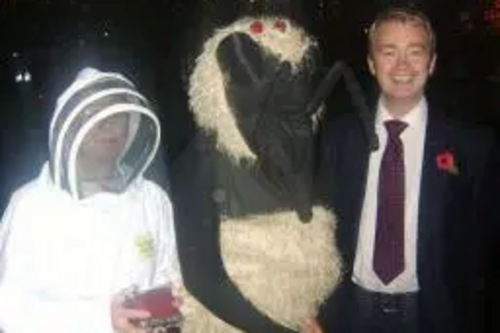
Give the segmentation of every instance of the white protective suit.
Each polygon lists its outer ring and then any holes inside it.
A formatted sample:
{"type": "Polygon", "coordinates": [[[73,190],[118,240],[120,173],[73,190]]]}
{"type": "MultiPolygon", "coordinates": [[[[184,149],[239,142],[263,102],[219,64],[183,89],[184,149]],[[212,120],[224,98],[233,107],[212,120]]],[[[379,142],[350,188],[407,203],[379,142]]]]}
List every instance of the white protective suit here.
{"type": "Polygon", "coordinates": [[[133,286],[146,289],[162,284],[180,281],[171,203],[166,193],[156,184],[143,178],[142,174],[151,162],[160,142],[160,128],[157,118],[150,109],[148,103],[136,90],[133,84],[121,75],[86,69],[80,73],[76,80],[59,99],[50,131],[50,159],[37,178],[15,192],[3,217],[0,236],[0,328],[6,333],[113,333],[110,315],[110,302],[113,295],[133,286]],[[100,119],[125,111],[130,114],[129,140],[116,169],[118,174],[112,191],[102,192],[89,196],[82,197],[82,184],[77,180],[75,163],[78,149],[83,137],[100,119]]]}

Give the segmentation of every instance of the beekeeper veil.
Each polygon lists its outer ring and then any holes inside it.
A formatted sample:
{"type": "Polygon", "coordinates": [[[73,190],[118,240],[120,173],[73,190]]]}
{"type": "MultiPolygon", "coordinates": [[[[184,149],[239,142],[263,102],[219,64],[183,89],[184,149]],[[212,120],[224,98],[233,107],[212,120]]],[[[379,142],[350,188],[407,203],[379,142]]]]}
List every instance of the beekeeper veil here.
{"type": "Polygon", "coordinates": [[[74,198],[81,198],[85,195],[85,182],[79,179],[78,164],[79,153],[86,141],[87,136],[112,118],[119,118],[126,119],[126,133],[122,143],[105,131],[100,143],[107,149],[113,149],[119,145],[117,156],[113,160],[111,180],[107,183],[105,191],[120,193],[130,184],[145,171],[151,162],[159,146],[161,132],[158,120],[145,97],[139,93],[133,83],[123,76],[117,73],[102,72],[91,68],[86,68],[79,73],[74,81],[58,99],[53,118],[51,122],[49,143],[50,151],[50,169],[55,184],[62,189],[69,192],[74,198]]]}

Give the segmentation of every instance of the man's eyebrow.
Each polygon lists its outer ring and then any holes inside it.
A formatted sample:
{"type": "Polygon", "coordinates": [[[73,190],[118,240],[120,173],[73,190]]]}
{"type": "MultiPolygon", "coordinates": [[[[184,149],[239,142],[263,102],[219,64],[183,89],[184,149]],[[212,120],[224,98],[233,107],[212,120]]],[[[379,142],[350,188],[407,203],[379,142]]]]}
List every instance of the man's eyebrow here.
{"type": "Polygon", "coordinates": [[[398,47],[394,44],[384,43],[382,44],[376,44],[375,47],[379,49],[395,49],[398,47]]]}
{"type": "Polygon", "coordinates": [[[409,47],[414,48],[420,48],[424,49],[428,48],[428,45],[425,43],[419,42],[417,43],[410,43],[409,47]]]}
{"type": "MultiPolygon", "coordinates": [[[[376,44],[375,47],[379,49],[396,49],[399,47],[395,44],[391,43],[379,43],[381,44],[376,44]]],[[[407,46],[407,47],[412,48],[420,48],[424,49],[428,48],[428,45],[427,44],[418,42],[419,43],[412,43],[407,46]]]]}

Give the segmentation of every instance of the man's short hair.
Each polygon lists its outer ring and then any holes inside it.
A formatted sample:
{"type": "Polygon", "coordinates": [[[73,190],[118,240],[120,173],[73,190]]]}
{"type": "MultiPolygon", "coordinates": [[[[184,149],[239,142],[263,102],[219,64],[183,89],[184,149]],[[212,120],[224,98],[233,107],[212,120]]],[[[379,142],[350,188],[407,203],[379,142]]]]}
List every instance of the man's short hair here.
{"type": "Polygon", "coordinates": [[[397,22],[405,24],[409,24],[418,25],[424,28],[428,37],[431,54],[435,53],[436,47],[436,37],[431,23],[428,17],[421,11],[417,9],[409,7],[391,7],[379,13],[370,27],[368,33],[368,48],[370,53],[372,52],[373,40],[376,32],[381,25],[388,22],[397,22]]]}

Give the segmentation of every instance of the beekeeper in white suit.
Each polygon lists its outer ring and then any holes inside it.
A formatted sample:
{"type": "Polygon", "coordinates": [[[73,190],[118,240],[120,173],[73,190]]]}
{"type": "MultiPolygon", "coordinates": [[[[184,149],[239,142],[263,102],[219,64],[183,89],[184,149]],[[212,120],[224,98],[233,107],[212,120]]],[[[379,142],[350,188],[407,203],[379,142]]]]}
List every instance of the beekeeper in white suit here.
{"type": "Polygon", "coordinates": [[[75,80],[59,98],[50,128],[50,158],[37,178],[19,189],[13,194],[2,220],[0,236],[0,331],[7,333],[78,333],[140,332],[133,320],[149,317],[147,312],[126,309],[121,306],[121,291],[131,287],[146,289],[159,285],[181,283],[177,255],[171,204],[168,196],[159,186],[143,177],[143,173],[153,159],[160,142],[160,126],[147,101],[129,80],[117,73],[107,73],[88,68],[80,72],[75,80]]]}

